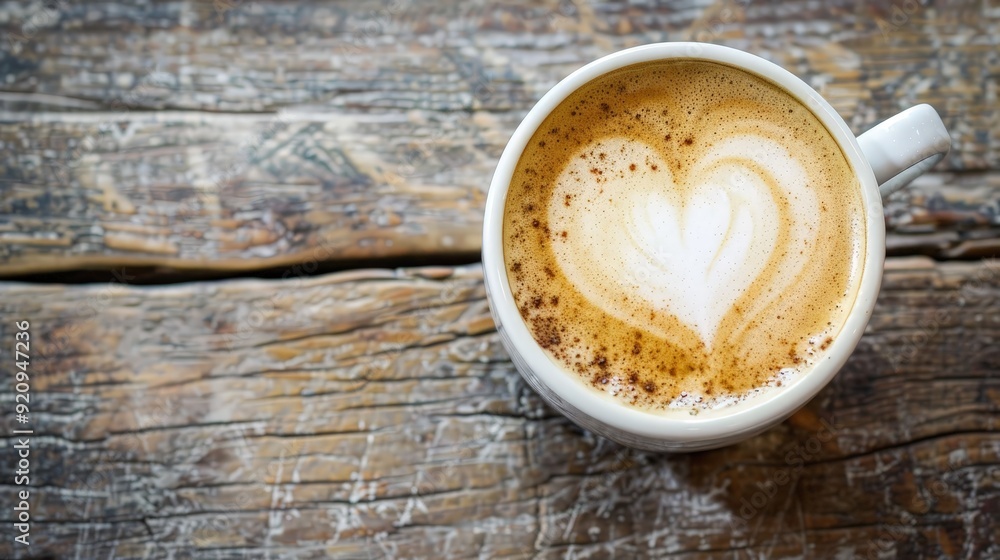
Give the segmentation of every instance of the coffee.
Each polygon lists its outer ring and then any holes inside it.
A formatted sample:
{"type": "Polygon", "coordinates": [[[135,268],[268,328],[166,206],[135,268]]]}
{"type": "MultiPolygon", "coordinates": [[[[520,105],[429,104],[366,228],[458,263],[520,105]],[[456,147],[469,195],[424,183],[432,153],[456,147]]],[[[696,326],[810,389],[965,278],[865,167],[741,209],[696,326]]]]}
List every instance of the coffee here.
{"type": "Polygon", "coordinates": [[[748,72],[714,62],[671,59],[628,66],[598,78],[571,94],[547,117],[526,146],[515,169],[505,205],[503,232],[504,260],[514,300],[533,337],[555,362],[590,387],[644,410],[690,407],[693,411],[732,403],[807,371],[819,361],[848,316],[858,288],[866,249],[863,202],[857,177],[833,136],[807,108],[784,90],[748,72]]]}

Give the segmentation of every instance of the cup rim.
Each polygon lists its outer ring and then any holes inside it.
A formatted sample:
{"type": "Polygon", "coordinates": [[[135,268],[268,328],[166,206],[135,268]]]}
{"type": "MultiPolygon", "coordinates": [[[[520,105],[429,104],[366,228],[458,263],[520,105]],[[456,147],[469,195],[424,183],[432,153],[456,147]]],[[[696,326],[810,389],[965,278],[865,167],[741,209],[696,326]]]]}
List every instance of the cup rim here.
{"type": "Polygon", "coordinates": [[[485,207],[482,254],[487,297],[498,328],[504,331],[501,338],[509,353],[516,354],[529,366],[537,381],[571,407],[604,425],[636,436],[666,441],[692,443],[748,433],[782,420],[804,405],[832,380],[856,347],[870,318],[880,287],[884,262],[885,234],[881,198],[873,171],[848,125],[826,100],[802,80],[780,66],[750,53],[714,44],[687,42],[672,42],[643,45],[612,53],[581,67],[559,82],[536,103],[518,126],[505,147],[490,184],[485,207]],[[520,156],[531,137],[554,108],[573,92],[594,79],[623,67],[650,61],[681,58],[721,63],[736,67],[776,84],[809,108],[830,132],[854,169],[861,188],[866,227],[864,260],[855,301],[841,329],[824,356],[810,371],[800,374],[788,385],[753,398],[728,414],[725,409],[687,418],[642,411],[598,393],[555,363],[535,341],[514,303],[503,259],[503,214],[511,178],[520,156]]]}

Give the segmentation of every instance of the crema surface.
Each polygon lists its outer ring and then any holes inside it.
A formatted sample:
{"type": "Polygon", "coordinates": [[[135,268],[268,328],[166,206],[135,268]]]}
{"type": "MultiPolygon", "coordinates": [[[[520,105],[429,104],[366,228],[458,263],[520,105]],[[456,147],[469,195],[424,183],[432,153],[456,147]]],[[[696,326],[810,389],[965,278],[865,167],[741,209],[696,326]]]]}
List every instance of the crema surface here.
{"type": "Polygon", "coordinates": [[[632,65],[593,81],[570,96],[539,127],[518,162],[506,201],[504,221],[504,258],[514,298],[533,336],[555,362],[583,383],[640,408],[713,407],[735,402],[764,386],[779,385],[791,375],[803,374],[822,356],[847,317],[859,285],[866,235],[860,187],[850,164],[829,132],[807,108],[777,86],[741,70],[712,62],[672,61],[632,65]]]}

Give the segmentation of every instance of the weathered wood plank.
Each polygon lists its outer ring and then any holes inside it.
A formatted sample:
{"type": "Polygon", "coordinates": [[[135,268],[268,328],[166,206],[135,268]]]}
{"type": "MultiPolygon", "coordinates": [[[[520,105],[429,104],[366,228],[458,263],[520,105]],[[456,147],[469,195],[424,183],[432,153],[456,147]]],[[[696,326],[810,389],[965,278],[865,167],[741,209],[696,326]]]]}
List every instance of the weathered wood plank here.
{"type": "Polygon", "coordinates": [[[123,265],[163,265],[179,268],[238,270],[314,261],[435,253],[470,254],[478,251],[486,186],[504,140],[487,129],[493,118],[471,120],[451,114],[429,122],[374,114],[320,118],[301,115],[216,116],[205,114],[145,113],[118,124],[104,120],[114,115],[79,114],[64,122],[39,124],[31,128],[0,124],[0,143],[25,147],[0,156],[0,169],[5,179],[0,188],[0,270],[7,273],[123,265]],[[101,126],[113,127],[113,132],[96,137],[101,126]],[[92,132],[98,141],[90,145],[85,138],[92,132]]]}
{"type": "MultiPolygon", "coordinates": [[[[116,283],[87,286],[0,285],[0,339],[12,340],[12,321],[31,320],[33,406],[33,553],[62,557],[231,558],[276,555],[299,558],[538,557],[818,557],[996,557],[1000,552],[994,518],[1000,502],[1000,350],[1000,261],[935,263],[927,258],[891,259],[871,327],[846,367],[831,385],[787,423],[741,445],[697,454],[666,456],[629,451],[578,429],[544,405],[509,364],[491,325],[478,267],[360,271],[280,281],[247,280],[137,288],[116,283]]],[[[5,540],[0,556],[22,553],[5,540]]]]}
{"type": "Polygon", "coordinates": [[[311,2],[158,2],[153,10],[144,2],[89,5],[60,2],[48,11],[31,2],[10,2],[4,28],[10,46],[3,69],[6,91],[48,95],[29,98],[16,96],[3,100],[5,108],[58,107],[58,99],[75,100],[72,108],[109,107],[118,99],[118,106],[225,111],[272,111],[285,107],[308,106],[312,111],[448,112],[524,110],[558,80],[580,65],[610,52],[643,43],[692,39],[726,44],[756,52],[792,70],[826,94],[858,131],[916,102],[929,102],[943,112],[960,147],[951,158],[951,167],[983,169],[999,163],[995,82],[1000,66],[996,48],[1000,17],[995,6],[972,0],[873,5],[844,0],[820,3],[798,0],[781,4],[698,0],[637,5],[589,0],[443,3],[426,0],[357,0],[347,3],[311,2]],[[109,41],[108,25],[117,30],[109,41]]]}
{"type": "Polygon", "coordinates": [[[887,231],[887,254],[898,256],[921,254],[941,259],[994,258],[1000,256],[1000,172],[980,173],[934,173],[919,178],[907,188],[894,194],[886,201],[884,209],[887,231]]]}
{"type": "MultiPolygon", "coordinates": [[[[0,143],[19,147],[0,156],[0,273],[8,274],[116,266],[166,266],[185,269],[244,270],[308,262],[434,254],[472,254],[479,251],[485,195],[496,161],[518,118],[511,114],[440,115],[432,117],[374,114],[316,116],[288,112],[275,117],[173,113],[130,114],[118,123],[114,114],[36,115],[33,123],[0,124],[0,143]]],[[[987,257],[1000,254],[1000,171],[932,174],[894,196],[886,207],[890,254],[926,254],[942,258],[987,257]],[[982,240],[975,250],[967,248],[969,240],[982,240]]]]}
{"type": "MultiPolygon", "coordinates": [[[[524,113],[550,86],[583,63],[620,48],[662,40],[699,39],[750,50],[789,68],[826,95],[858,133],[908,105],[928,101],[942,113],[954,137],[954,150],[927,185],[944,184],[931,222],[945,230],[890,239],[892,254],[922,253],[948,259],[997,255],[997,198],[1000,117],[996,97],[1000,16],[994,6],[968,0],[926,5],[918,2],[879,7],[848,1],[771,4],[693,1],[645,6],[583,1],[446,3],[411,0],[357,0],[349,3],[299,2],[140,2],[91,4],[6,2],[0,21],[6,44],[0,55],[0,166],[0,274],[132,265],[243,271],[314,260],[478,252],[483,196],[501,149],[524,113]],[[984,195],[973,202],[959,191],[968,186],[984,195]]],[[[928,208],[919,206],[895,213],[898,225],[927,227],[928,208]]]]}

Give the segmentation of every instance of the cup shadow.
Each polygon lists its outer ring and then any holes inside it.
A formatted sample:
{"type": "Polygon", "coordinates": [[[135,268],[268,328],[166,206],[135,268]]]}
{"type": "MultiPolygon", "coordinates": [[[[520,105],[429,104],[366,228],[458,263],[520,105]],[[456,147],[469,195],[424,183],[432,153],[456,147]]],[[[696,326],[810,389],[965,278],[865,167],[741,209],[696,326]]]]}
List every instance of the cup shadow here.
{"type": "MultiPolygon", "coordinates": [[[[549,458],[537,467],[546,471],[539,492],[539,544],[548,547],[598,547],[613,542],[615,551],[640,557],[705,552],[732,552],[735,557],[801,557],[832,556],[839,551],[851,557],[879,557],[887,553],[918,555],[926,551],[927,537],[958,546],[979,525],[962,522],[961,500],[975,491],[976,484],[961,475],[968,466],[950,464],[953,441],[907,441],[902,426],[908,423],[908,410],[917,404],[901,394],[897,410],[874,418],[865,411],[874,398],[881,401],[897,375],[871,375],[889,370],[890,362],[866,341],[833,382],[812,401],[780,425],[739,444],[715,450],[685,454],[662,454],[633,450],[586,432],[559,416],[542,422],[534,459],[549,458]]],[[[982,457],[969,456],[977,475],[987,476],[982,457]]],[[[995,363],[1000,353],[988,350],[976,360],[995,363]]]]}

